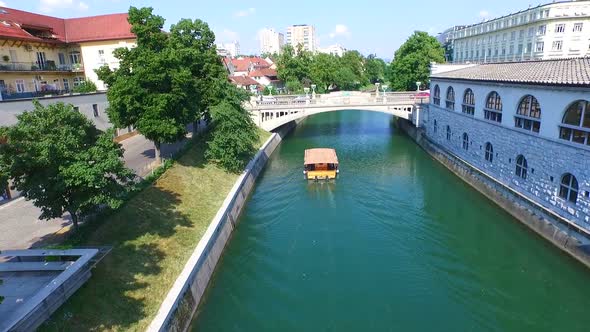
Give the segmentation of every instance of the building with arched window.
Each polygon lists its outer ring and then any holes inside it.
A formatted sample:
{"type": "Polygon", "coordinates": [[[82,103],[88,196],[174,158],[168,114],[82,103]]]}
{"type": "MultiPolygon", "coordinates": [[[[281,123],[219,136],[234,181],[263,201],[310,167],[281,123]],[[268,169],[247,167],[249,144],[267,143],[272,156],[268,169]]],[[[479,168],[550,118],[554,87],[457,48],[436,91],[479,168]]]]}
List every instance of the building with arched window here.
{"type": "Polygon", "coordinates": [[[525,198],[590,232],[590,58],[568,59],[487,64],[464,66],[436,65],[436,73],[431,74],[431,85],[442,91],[447,91],[448,102],[448,90],[461,91],[461,112],[449,112],[449,104],[442,105],[431,102],[424,117],[425,121],[436,121],[437,125],[448,130],[431,131],[432,126],[424,126],[427,139],[465,163],[525,198]],[[449,128],[460,134],[452,136],[449,128]]]}

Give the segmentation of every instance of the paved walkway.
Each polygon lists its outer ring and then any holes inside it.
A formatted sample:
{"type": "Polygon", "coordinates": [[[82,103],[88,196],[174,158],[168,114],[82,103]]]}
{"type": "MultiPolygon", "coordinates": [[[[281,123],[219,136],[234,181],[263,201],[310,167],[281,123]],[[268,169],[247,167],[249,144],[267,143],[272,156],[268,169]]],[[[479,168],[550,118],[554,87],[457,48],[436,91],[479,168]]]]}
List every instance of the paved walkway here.
{"type": "MultiPolygon", "coordinates": [[[[38,217],[41,213],[40,209],[34,206],[31,201],[27,201],[23,198],[18,198],[13,201],[0,206],[0,250],[13,249],[25,249],[38,247],[55,242],[59,235],[55,232],[64,233],[72,223],[68,214],[60,218],[49,220],[39,220],[38,217]]],[[[136,135],[120,143],[125,150],[124,157],[126,165],[138,175],[144,177],[151,172],[154,165],[155,157],[154,144],[140,135],[136,135]]],[[[162,149],[162,158],[168,158],[184,145],[180,142],[173,144],[163,144],[162,149]]]]}

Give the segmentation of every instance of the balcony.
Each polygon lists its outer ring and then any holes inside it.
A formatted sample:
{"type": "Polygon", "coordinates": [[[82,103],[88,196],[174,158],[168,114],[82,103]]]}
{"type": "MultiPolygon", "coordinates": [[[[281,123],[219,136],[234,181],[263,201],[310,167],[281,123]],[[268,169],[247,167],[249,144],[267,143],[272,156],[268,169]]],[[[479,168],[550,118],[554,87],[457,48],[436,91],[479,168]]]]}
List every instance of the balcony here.
{"type": "Polygon", "coordinates": [[[0,63],[0,72],[82,72],[84,69],[82,64],[73,64],[69,65],[63,64],[57,64],[53,61],[47,61],[43,63],[35,62],[8,62],[0,63]]]}

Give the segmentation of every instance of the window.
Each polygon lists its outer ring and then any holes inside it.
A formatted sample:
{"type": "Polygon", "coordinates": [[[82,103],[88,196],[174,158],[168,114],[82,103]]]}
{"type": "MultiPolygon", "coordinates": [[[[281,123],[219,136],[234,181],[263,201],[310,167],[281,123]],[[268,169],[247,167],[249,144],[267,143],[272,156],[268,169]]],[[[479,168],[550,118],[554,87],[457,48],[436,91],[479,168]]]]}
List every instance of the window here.
{"type": "Polygon", "coordinates": [[[516,38],[516,31],[512,31],[511,34],[510,40],[515,40],[516,38]]]}
{"type": "Polygon", "coordinates": [[[562,50],[562,41],[560,40],[556,40],[558,41],[553,41],[552,48],[553,51],[558,51],[562,50]]]}
{"type": "Polygon", "coordinates": [[[556,24],[555,29],[555,33],[561,33],[565,32],[565,24],[556,24]]]}
{"type": "Polygon", "coordinates": [[[523,52],[523,45],[521,44],[518,45],[518,50],[517,54],[522,54],[523,52]]]}
{"type": "Polygon", "coordinates": [[[92,104],[93,113],[94,117],[98,117],[99,115],[98,105],[96,104],[92,104]]]}
{"type": "Polygon", "coordinates": [[[526,158],[522,155],[519,155],[516,160],[516,172],[515,172],[517,176],[523,179],[526,179],[527,177],[528,166],[526,158]]]}
{"type": "Polygon", "coordinates": [[[65,55],[64,53],[58,53],[58,60],[60,65],[64,65],[66,64],[65,55]]]}
{"type": "Polygon", "coordinates": [[[70,52],[70,59],[72,64],[79,64],[81,63],[80,58],[80,52],[74,51],[75,52],[70,52]]]}
{"type": "Polygon", "coordinates": [[[470,89],[466,89],[464,93],[462,107],[462,112],[473,116],[474,115],[475,107],[475,100],[473,91],[470,89]]]}
{"type": "Polygon", "coordinates": [[[522,30],[519,31],[519,39],[523,39],[524,37],[525,32],[523,28],[522,30]]]}
{"type": "Polygon", "coordinates": [[[536,44],[535,51],[538,52],[543,52],[544,46],[544,42],[537,42],[536,44]]]}
{"type": "Polygon", "coordinates": [[[16,85],[16,92],[18,93],[22,93],[26,92],[25,85],[25,84],[24,80],[20,79],[19,79],[15,81],[16,85]]]}
{"type": "Polygon", "coordinates": [[[583,28],[583,23],[575,23],[573,27],[573,32],[582,32],[583,28]]]}
{"type": "Polygon", "coordinates": [[[74,77],[73,79],[73,83],[74,87],[79,85],[85,82],[85,78],[83,77],[74,77]]]}
{"type": "Polygon", "coordinates": [[[528,37],[530,37],[534,36],[535,32],[535,28],[534,27],[530,27],[528,31],[528,37]]]}
{"type": "Polygon", "coordinates": [[[435,85],[434,89],[433,102],[436,105],[440,105],[440,89],[438,85],[435,85]]]}
{"type": "Polygon", "coordinates": [[[546,26],[544,25],[542,25],[537,28],[537,35],[540,36],[544,36],[546,33],[546,26]]]}
{"type": "Polygon", "coordinates": [[[571,173],[567,173],[562,176],[559,193],[559,197],[565,200],[575,204],[577,202],[578,190],[578,182],[576,178],[571,173]]]}
{"type": "Polygon", "coordinates": [[[584,100],[580,100],[571,104],[567,109],[562,120],[562,124],[560,126],[560,138],[566,140],[582,144],[590,145],[590,141],[589,137],[590,133],[590,102],[584,100]]]}
{"type": "Polygon", "coordinates": [[[500,97],[497,92],[493,91],[488,96],[486,100],[486,104],[484,110],[484,115],[485,119],[501,123],[502,121],[502,102],[500,97]]]}
{"type": "Polygon", "coordinates": [[[540,129],[540,125],[541,109],[540,105],[535,97],[531,95],[527,95],[522,98],[517,109],[515,117],[515,127],[531,131],[538,133],[540,129]]]}
{"type": "Polygon", "coordinates": [[[509,48],[509,55],[515,54],[514,53],[514,45],[510,45],[509,48]]]}
{"type": "Polygon", "coordinates": [[[451,129],[449,125],[447,125],[446,128],[446,138],[449,142],[450,141],[452,136],[451,129]]]}
{"type": "Polygon", "coordinates": [[[446,99],[446,108],[450,110],[454,110],[455,101],[455,97],[454,90],[450,85],[447,90],[446,99]]]}
{"type": "Polygon", "coordinates": [[[493,162],[493,147],[491,143],[489,142],[488,141],[485,145],[485,160],[491,163],[493,162]]]}
{"type": "Polygon", "coordinates": [[[64,90],[69,91],[70,89],[69,84],[69,80],[65,78],[63,80],[63,84],[64,90]]]}
{"type": "Polygon", "coordinates": [[[435,119],[433,123],[433,132],[436,133],[437,133],[437,120],[435,119]]]}
{"type": "Polygon", "coordinates": [[[467,133],[463,133],[462,138],[462,147],[464,150],[468,150],[469,148],[469,137],[467,133]]]}

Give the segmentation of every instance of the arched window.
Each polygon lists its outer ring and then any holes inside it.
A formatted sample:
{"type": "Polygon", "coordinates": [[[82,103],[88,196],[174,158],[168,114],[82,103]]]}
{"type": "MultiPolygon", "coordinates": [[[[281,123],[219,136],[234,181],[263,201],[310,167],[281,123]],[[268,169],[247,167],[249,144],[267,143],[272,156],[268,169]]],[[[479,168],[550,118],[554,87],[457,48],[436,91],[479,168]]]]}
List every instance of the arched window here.
{"type": "Polygon", "coordinates": [[[526,179],[527,177],[528,166],[526,158],[522,155],[519,155],[516,160],[516,174],[517,176],[523,178],[521,179],[526,179]]]}
{"type": "Polygon", "coordinates": [[[475,107],[475,99],[473,91],[470,89],[466,89],[464,93],[462,107],[462,112],[473,116],[474,115],[475,107]]]}
{"type": "Polygon", "coordinates": [[[525,95],[521,100],[517,109],[515,120],[515,127],[520,128],[538,133],[540,129],[540,125],[541,109],[540,105],[535,97],[531,95],[525,95]]]}
{"type": "Polygon", "coordinates": [[[447,90],[446,99],[446,108],[450,110],[454,110],[455,102],[455,98],[454,89],[451,87],[453,86],[449,86],[447,90]]]}
{"type": "Polygon", "coordinates": [[[489,142],[488,141],[485,145],[485,160],[491,163],[493,162],[493,147],[491,143],[489,142]]]}
{"type": "Polygon", "coordinates": [[[500,97],[498,93],[493,90],[488,96],[486,100],[486,104],[484,110],[484,115],[485,119],[492,121],[498,122],[502,123],[502,102],[500,97]]]}
{"type": "Polygon", "coordinates": [[[451,139],[451,129],[449,125],[447,125],[446,128],[446,138],[449,142],[451,139]]]}
{"type": "Polygon", "coordinates": [[[583,100],[578,100],[570,105],[567,109],[562,120],[562,124],[560,126],[560,138],[566,140],[582,144],[590,145],[590,102],[583,100]]]}
{"type": "Polygon", "coordinates": [[[467,133],[463,133],[462,138],[462,146],[464,150],[468,150],[469,148],[469,137],[467,133]]]}
{"type": "Polygon", "coordinates": [[[563,199],[573,203],[577,203],[578,191],[578,183],[576,177],[569,173],[567,173],[562,176],[559,193],[559,196],[563,199]]]}
{"type": "Polygon", "coordinates": [[[434,127],[433,125],[433,129],[434,133],[437,133],[437,128],[438,130],[437,125],[437,120],[435,119],[433,123],[434,127]]]}
{"type": "Polygon", "coordinates": [[[435,85],[434,89],[433,102],[436,105],[440,105],[440,90],[439,85],[435,85]]]}

